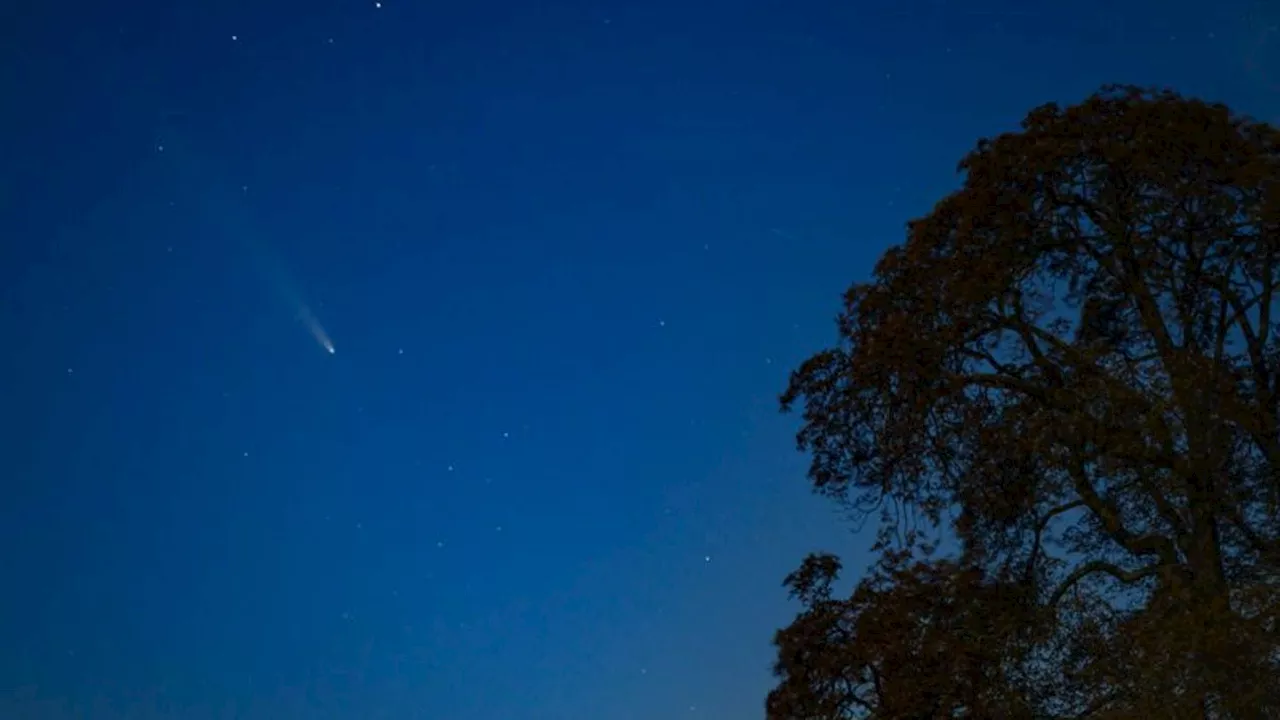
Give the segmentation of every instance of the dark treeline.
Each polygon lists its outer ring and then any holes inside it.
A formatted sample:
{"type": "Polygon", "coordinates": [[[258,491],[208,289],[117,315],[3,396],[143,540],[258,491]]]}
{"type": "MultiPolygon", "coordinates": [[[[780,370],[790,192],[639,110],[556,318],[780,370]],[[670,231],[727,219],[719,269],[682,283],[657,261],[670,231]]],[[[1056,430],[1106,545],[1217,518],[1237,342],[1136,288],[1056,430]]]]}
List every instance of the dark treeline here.
{"type": "Polygon", "coordinates": [[[983,141],[959,163],[964,185],[908,226],[906,241],[883,254],[871,280],[849,288],[838,321],[840,342],[795,369],[781,403],[802,413],[799,446],[813,457],[808,477],[819,492],[879,525],[878,558],[849,594],[835,592],[839,558],[813,554],[785,581],[803,609],[776,637],[778,683],[766,702],[769,720],[979,718],[1280,718],[1280,312],[1280,132],[1223,107],[1162,91],[1108,86],[1072,108],[1049,104],[1031,111],[1018,131],[983,141]]]}

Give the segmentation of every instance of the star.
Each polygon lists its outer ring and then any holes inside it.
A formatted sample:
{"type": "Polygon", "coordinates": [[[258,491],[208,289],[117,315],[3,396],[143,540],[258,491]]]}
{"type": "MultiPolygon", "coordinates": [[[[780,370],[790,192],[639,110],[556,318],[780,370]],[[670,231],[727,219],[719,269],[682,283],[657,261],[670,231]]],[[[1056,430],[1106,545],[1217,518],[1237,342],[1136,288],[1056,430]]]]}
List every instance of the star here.
{"type": "Polygon", "coordinates": [[[234,34],[230,36],[230,39],[233,41],[238,41],[238,36],[234,34]]]}

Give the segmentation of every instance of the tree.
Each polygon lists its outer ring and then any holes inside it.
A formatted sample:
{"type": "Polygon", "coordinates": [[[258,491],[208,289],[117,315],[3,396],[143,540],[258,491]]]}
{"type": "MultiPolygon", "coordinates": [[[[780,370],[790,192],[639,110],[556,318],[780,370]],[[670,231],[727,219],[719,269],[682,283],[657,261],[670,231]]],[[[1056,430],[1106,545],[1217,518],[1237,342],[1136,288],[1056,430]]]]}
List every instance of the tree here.
{"type": "Polygon", "coordinates": [[[787,581],[803,612],[776,636],[778,685],[766,703],[770,720],[870,718],[1280,718],[1280,321],[1274,316],[1280,279],[1280,132],[1227,109],[1170,92],[1109,85],[1076,106],[1034,108],[1017,132],[982,141],[960,162],[963,186],[909,225],[906,242],[884,253],[870,281],[851,286],[838,321],[840,344],[805,361],[792,375],[781,406],[803,408],[798,446],[811,454],[811,483],[861,518],[878,516],[881,559],[847,599],[831,589],[841,565],[833,555],[812,555],[787,581]],[[936,543],[948,540],[959,549],[943,555],[936,543]]]}

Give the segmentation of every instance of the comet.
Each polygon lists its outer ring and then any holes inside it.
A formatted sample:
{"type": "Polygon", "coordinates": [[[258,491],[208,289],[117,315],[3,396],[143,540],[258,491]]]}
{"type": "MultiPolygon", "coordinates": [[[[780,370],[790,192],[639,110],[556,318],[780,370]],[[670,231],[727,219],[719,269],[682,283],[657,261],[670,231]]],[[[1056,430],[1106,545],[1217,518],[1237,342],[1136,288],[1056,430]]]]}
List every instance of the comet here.
{"type": "Polygon", "coordinates": [[[299,319],[320,346],[331,355],[336,354],[336,349],[327,332],[307,305],[295,296],[291,298],[296,305],[299,319]]]}
{"type": "Polygon", "coordinates": [[[336,349],[328,333],[305,300],[304,295],[288,271],[285,263],[272,249],[266,239],[260,236],[263,229],[255,219],[246,201],[249,190],[248,185],[239,185],[239,192],[229,191],[232,184],[223,181],[227,173],[214,172],[210,157],[202,156],[182,141],[183,132],[172,122],[186,117],[183,111],[168,111],[163,118],[163,127],[166,143],[157,145],[157,150],[182,161],[176,165],[178,185],[193,188],[191,204],[203,221],[209,224],[220,234],[229,238],[236,238],[245,249],[265,282],[285,305],[293,310],[297,318],[320,347],[330,355],[336,354],[336,349]]]}

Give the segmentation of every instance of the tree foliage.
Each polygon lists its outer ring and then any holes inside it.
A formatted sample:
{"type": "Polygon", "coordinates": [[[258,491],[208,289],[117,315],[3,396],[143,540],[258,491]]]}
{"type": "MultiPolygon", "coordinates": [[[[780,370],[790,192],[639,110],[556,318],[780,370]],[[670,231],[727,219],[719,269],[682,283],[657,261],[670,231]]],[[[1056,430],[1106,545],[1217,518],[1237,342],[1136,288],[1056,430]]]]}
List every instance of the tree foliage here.
{"type": "Polygon", "coordinates": [[[838,322],[841,343],[810,358],[793,373],[781,404],[803,410],[798,445],[813,456],[809,476],[817,489],[863,516],[879,516],[881,559],[848,598],[831,590],[841,565],[834,556],[814,555],[786,581],[804,609],[776,638],[778,685],[766,702],[769,719],[1280,717],[1280,319],[1274,316],[1280,279],[1280,132],[1219,105],[1134,87],[1106,87],[1075,106],[1044,105],[1028,114],[1019,131],[982,141],[960,164],[964,185],[908,226],[907,242],[884,253],[871,279],[848,290],[838,322]],[[959,550],[943,556],[924,541],[948,534],[959,550]]]}

